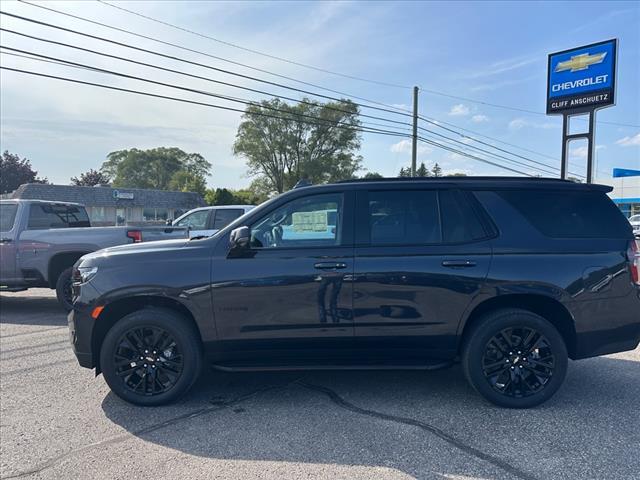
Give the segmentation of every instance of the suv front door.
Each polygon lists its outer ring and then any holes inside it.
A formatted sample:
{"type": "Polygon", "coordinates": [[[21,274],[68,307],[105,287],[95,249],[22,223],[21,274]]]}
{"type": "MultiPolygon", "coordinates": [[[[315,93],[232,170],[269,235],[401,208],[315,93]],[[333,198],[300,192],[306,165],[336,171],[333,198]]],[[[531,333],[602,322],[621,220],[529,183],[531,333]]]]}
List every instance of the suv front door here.
{"type": "Polygon", "coordinates": [[[17,276],[17,245],[18,241],[16,233],[18,229],[16,227],[18,216],[18,203],[14,202],[4,202],[0,204],[0,284],[4,286],[16,283],[18,281],[17,276]]]}
{"type": "Polygon", "coordinates": [[[412,359],[419,362],[427,358],[448,358],[455,352],[458,324],[465,310],[474,296],[479,294],[487,274],[491,258],[490,235],[474,207],[472,200],[463,192],[444,189],[418,189],[414,187],[379,190],[359,191],[357,196],[354,289],[354,322],[357,347],[366,349],[372,357],[412,359]]]}
{"type": "Polygon", "coordinates": [[[264,352],[280,352],[289,364],[314,358],[326,361],[326,354],[336,354],[343,347],[351,347],[354,333],[352,319],[353,232],[352,193],[339,191],[301,196],[278,205],[256,218],[250,220],[251,240],[249,248],[239,256],[229,255],[226,239],[220,242],[214,256],[212,273],[213,308],[220,345],[233,350],[258,350],[264,352]]]}

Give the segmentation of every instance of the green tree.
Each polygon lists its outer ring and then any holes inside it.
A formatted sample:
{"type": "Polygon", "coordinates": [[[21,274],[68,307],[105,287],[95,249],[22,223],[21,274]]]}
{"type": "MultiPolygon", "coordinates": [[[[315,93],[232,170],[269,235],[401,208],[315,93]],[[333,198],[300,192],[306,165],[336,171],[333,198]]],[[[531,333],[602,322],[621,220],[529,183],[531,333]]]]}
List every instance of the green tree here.
{"type": "Polygon", "coordinates": [[[20,159],[19,155],[11,154],[6,149],[0,158],[0,193],[8,193],[13,191],[23,184],[28,183],[48,183],[47,177],[41,178],[37,177],[37,171],[34,171],[29,160],[25,158],[20,159]]]}
{"type": "Polygon", "coordinates": [[[351,178],[360,167],[361,159],[356,153],[360,146],[361,138],[356,128],[360,126],[357,107],[353,102],[346,100],[324,104],[305,99],[305,103],[290,105],[278,99],[273,99],[250,105],[246,109],[237,133],[233,149],[234,154],[246,158],[249,175],[254,176],[269,193],[281,193],[293,187],[299,179],[305,178],[316,184],[351,178]]]}
{"type": "Polygon", "coordinates": [[[206,185],[206,181],[203,176],[184,170],[178,170],[172,177],[169,183],[169,190],[187,192],[195,192],[203,196],[205,195],[207,190],[206,185]]]}
{"type": "Polygon", "coordinates": [[[109,153],[101,168],[101,172],[112,178],[114,187],[143,188],[165,190],[174,188],[187,179],[192,189],[206,183],[206,177],[210,172],[211,164],[198,153],[187,153],[176,147],[160,147],[147,150],[134,149],[117,151],[109,153]],[[179,172],[186,172],[191,176],[179,175],[172,185],[173,177],[179,172]]]}
{"type": "MultiPolygon", "coordinates": [[[[421,162],[419,166],[416,170],[416,177],[427,177],[431,176],[431,174],[426,166],[424,162],[421,162]]],[[[411,177],[411,167],[402,167],[399,172],[398,177],[411,177]]]]}
{"type": "Polygon", "coordinates": [[[431,171],[432,175],[435,177],[442,177],[443,173],[442,174],[442,169],[436,161],[431,171]]]}
{"type": "Polygon", "coordinates": [[[81,173],[79,177],[71,177],[70,181],[73,185],[82,186],[93,186],[103,184],[109,184],[110,179],[104,172],[98,171],[94,169],[90,169],[88,172],[81,173]]]}
{"type": "Polygon", "coordinates": [[[385,177],[381,174],[377,172],[367,172],[366,174],[362,176],[362,178],[369,179],[381,179],[385,177]]]}
{"type": "Polygon", "coordinates": [[[398,177],[411,177],[411,168],[409,167],[401,167],[401,168],[398,174],[398,177]]]}

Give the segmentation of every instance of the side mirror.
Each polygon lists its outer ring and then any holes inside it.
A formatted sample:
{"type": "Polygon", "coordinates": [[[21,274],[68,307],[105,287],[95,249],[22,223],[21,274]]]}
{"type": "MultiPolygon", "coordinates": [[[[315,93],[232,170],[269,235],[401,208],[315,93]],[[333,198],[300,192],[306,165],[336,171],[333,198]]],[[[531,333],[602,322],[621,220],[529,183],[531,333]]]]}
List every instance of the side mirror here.
{"type": "Polygon", "coordinates": [[[166,225],[168,226],[172,226],[173,220],[171,219],[167,219],[165,222],[166,225]]]}
{"type": "Polygon", "coordinates": [[[241,226],[231,231],[229,243],[232,250],[243,249],[248,247],[250,242],[250,231],[249,227],[245,226],[241,226]]]}

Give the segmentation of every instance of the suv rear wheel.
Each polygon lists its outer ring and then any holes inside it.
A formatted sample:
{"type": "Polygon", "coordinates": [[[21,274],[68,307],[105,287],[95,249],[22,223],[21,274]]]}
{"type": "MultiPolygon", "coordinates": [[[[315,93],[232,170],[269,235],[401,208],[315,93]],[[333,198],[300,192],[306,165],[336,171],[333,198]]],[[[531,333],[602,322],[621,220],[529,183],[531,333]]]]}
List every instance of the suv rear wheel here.
{"type": "Polygon", "coordinates": [[[199,377],[202,366],[202,350],[199,338],[191,325],[179,314],[170,310],[155,308],[146,308],[123,317],[111,328],[105,337],[100,353],[100,363],[106,382],[114,393],[121,398],[131,403],[144,406],[154,406],[172,402],[187,392],[199,377]]]}
{"type": "Polygon", "coordinates": [[[511,408],[530,408],[545,402],[556,392],[563,382],[567,370],[568,356],[566,347],[562,337],[552,324],[540,316],[528,311],[515,309],[494,311],[484,316],[473,328],[464,346],[462,356],[462,365],[469,383],[485,398],[496,405],[511,408]]]}

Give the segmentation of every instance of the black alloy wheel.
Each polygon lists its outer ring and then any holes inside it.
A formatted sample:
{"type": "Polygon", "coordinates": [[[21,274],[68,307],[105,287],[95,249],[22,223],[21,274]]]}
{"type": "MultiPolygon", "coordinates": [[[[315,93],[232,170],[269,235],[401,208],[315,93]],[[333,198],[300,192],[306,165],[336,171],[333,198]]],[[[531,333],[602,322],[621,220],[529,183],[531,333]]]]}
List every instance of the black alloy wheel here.
{"type": "Polygon", "coordinates": [[[122,379],[126,387],[135,393],[143,395],[155,395],[167,392],[175,386],[184,368],[184,357],[171,333],[155,326],[143,326],[131,329],[124,333],[118,341],[113,360],[116,368],[116,375],[122,379]]]}
{"type": "Polygon", "coordinates": [[[512,397],[526,397],[540,392],[552,378],[555,366],[555,358],[549,340],[541,333],[533,328],[526,327],[506,328],[495,335],[487,342],[482,360],[483,373],[487,381],[493,389],[504,395],[512,397]]]}
{"type": "Polygon", "coordinates": [[[72,310],[73,306],[72,273],[72,267],[70,267],[61,272],[56,282],[56,294],[58,302],[61,304],[66,311],[72,310]]]}
{"type": "Polygon", "coordinates": [[[107,333],[100,348],[100,366],[107,384],[116,395],[128,402],[144,406],[154,406],[169,403],[177,399],[189,390],[199,377],[202,367],[203,358],[201,341],[196,327],[192,322],[177,311],[155,307],[147,307],[127,315],[116,322],[107,333]]]}
{"type": "Polygon", "coordinates": [[[536,406],[548,400],[560,387],[566,374],[568,359],[567,349],[564,340],[556,328],[546,319],[532,312],[518,309],[501,309],[489,313],[478,319],[466,334],[461,357],[462,366],[469,382],[481,395],[494,404],[509,408],[528,408],[536,406]]]}

